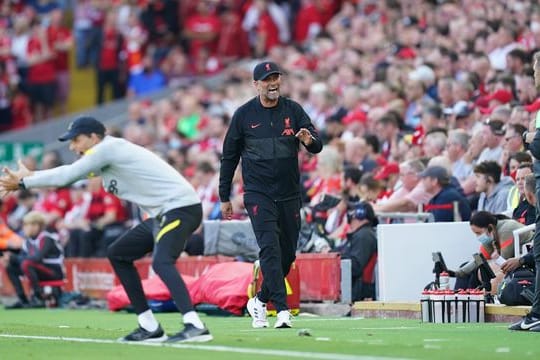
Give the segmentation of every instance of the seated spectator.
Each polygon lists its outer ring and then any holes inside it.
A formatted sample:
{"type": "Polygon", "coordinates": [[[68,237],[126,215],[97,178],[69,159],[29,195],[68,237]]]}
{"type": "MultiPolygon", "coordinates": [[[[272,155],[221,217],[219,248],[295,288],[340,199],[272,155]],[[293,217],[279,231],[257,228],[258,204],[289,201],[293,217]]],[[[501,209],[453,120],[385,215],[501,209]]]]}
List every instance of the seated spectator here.
{"type": "MultiPolygon", "coordinates": [[[[520,124],[506,124],[505,127],[505,131],[503,147],[503,151],[500,162],[501,166],[506,170],[508,170],[510,158],[517,153],[522,152],[525,150],[523,142],[522,135],[527,129],[527,128],[520,124]]],[[[512,171],[505,171],[505,173],[510,174],[512,171]]]]}
{"type": "Polygon", "coordinates": [[[420,177],[420,174],[425,168],[424,164],[419,160],[411,160],[401,163],[399,167],[401,186],[385,201],[380,201],[374,206],[375,212],[416,212],[419,204],[427,204],[433,195],[426,191],[420,177]]]}
{"type": "MultiPolygon", "coordinates": [[[[508,204],[509,213],[511,213],[513,219],[525,225],[527,225],[535,223],[536,212],[535,209],[535,203],[529,203],[529,202],[526,196],[526,180],[529,175],[533,173],[531,163],[524,163],[516,170],[516,184],[509,193],[508,204]],[[516,194],[516,196],[511,196],[512,194],[516,194]]],[[[532,192],[535,193],[535,185],[534,180],[528,185],[532,187],[532,192]]]]}
{"type": "Polygon", "coordinates": [[[473,168],[472,159],[466,156],[470,139],[470,135],[463,129],[452,129],[448,135],[448,140],[446,144],[446,154],[452,164],[452,174],[461,182],[465,181],[473,172],[473,168]]]}
{"type": "Polygon", "coordinates": [[[515,179],[516,172],[520,165],[524,163],[529,163],[530,165],[533,161],[532,157],[530,153],[525,151],[519,151],[521,152],[517,152],[510,156],[507,165],[507,169],[506,173],[510,176],[515,179]]]}
{"type": "Polygon", "coordinates": [[[383,192],[385,188],[383,183],[375,179],[373,173],[365,173],[361,178],[359,184],[360,188],[361,200],[366,201],[372,204],[376,202],[379,197],[379,195],[383,192]]]}
{"type": "Polygon", "coordinates": [[[493,114],[492,117],[488,119],[484,122],[482,131],[484,143],[484,148],[477,159],[477,163],[480,163],[484,161],[500,161],[502,156],[503,150],[502,144],[503,138],[505,134],[504,123],[502,120],[495,119],[493,114]]]}
{"type": "Polygon", "coordinates": [[[454,186],[450,184],[450,176],[447,170],[441,166],[430,166],[420,174],[420,176],[427,192],[435,194],[424,208],[424,210],[433,214],[436,222],[468,221],[471,215],[471,211],[467,199],[456,190],[454,186]],[[457,210],[455,207],[457,202],[457,210]]]}
{"type": "MultiPolygon", "coordinates": [[[[525,254],[520,257],[514,257],[507,259],[501,267],[501,271],[506,274],[507,274],[515,270],[521,266],[526,266],[534,270],[535,264],[534,256],[533,251],[533,247],[525,254]]],[[[535,214],[535,209],[534,204],[536,204],[536,199],[535,186],[536,182],[534,174],[530,174],[525,177],[525,194],[527,201],[532,208],[535,214]]]]}
{"type": "Polygon", "coordinates": [[[347,234],[347,241],[341,251],[342,259],[351,259],[352,285],[352,301],[371,300],[375,299],[375,290],[373,276],[373,271],[376,263],[377,255],[377,241],[375,228],[378,224],[378,220],[372,207],[368,202],[359,202],[351,207],[347,213],[347,217],[350,228],[347,234]]]}
{"type": "Polygon", "coordinates": [[[59,280],[63,278],[63,251],[56,234],[50,233],[45,230],[46,226],[46,220],[43,214],[36,211],[32,211],[25,216],[23,220],[23,231],[25,238],[20,255],[12,254],[9,259],[9,263],[6,269],[9,279],[15,289],[18,299],[16,303],[6,307],[6,309],[33,307],[44,307],[44,300],[42,288],[40,287],[39,282],[45,280],[59,280]],[[30,301],[24,291],[20,277],[22,275],[26,276],[30,283],[33,292],[30,301]]]}
{"type": "Polygon", "coordinates": [[[501,178],[501,167],[496,161],[484,161],[475,166],[474,171],[476,179],[476,192],[480,193],[477,209],[479,211],[487,211],[495,214],[500,213],[504,213],[507,209],[507,199],[509,191],[513,184],[512,178],[506,177],[501,178]]]}
{"type": "Polygon", "coordinates": [[[394,162],[388,162],[382,167],[374,174],[373,179],[381,182],[383,187],[384,187],[383,192],[379,193],[378,200],[384,201],[390,197],[393,193],[397,183],[399,179],[399,175],[400,171],[399,168],[399,164],[394,162]]]}

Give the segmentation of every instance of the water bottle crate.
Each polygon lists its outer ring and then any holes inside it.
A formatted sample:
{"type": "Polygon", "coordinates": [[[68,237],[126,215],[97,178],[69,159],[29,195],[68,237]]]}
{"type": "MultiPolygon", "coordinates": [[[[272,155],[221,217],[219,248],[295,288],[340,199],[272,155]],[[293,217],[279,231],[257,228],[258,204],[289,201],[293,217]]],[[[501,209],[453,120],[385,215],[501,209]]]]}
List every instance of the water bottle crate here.
{"type": "Polygon", "coordinates": [[[441,323],[480,323],[485,322],[485,301],[483,291],[471,289],[472,290],[464,290],[456,292],[452,290],[425,290],[421,296],[421,314],[422,322],[441,323]]]}

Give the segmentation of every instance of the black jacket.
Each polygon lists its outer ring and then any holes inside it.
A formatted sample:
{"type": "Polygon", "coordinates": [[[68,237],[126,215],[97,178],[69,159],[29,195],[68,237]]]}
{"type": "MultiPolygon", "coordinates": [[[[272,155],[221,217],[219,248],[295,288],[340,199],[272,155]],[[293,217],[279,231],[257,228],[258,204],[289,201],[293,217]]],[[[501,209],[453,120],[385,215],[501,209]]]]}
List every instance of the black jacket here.
{"type": "Polygon", "coordinates": [[[341,253],[343,259],[351,259],[351,270],[353,279],[362,277],[364,269],[373,255],[377,253],[377,239],[375,229],[368,225],[363,225],[354,232],[347,234],[347,241],[341,253]]]}
{"type": "Polygon", "coordinates": [[[322,149],[322,143],[309,117],[298,103],[285,97],[280,97],[277,106],[270,108],[263,107],[257,96],[237,109],[233,116],[224,141],[220,173],[219,195],[222,202],[229,201],[232,179],[240,158],[242,158],[242,173],[245,192],[258,192],[269,196],[274,200],[285,200],[300,196],[300,174],[298,162],[298,154],[300,142],[294,135],[303,127],[310,131],[314,139],[310,145],[306,147],[309,152],[318,154],[322,149]]]}

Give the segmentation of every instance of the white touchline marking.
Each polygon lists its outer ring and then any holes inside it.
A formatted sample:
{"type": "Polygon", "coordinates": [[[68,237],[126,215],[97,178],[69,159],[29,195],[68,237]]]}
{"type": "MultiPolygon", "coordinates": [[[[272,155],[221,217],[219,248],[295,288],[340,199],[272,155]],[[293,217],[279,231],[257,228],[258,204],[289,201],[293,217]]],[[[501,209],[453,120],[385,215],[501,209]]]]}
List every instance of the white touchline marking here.
{"type": "Polygon", "coordinates": [[[439,342],[450,341],[450,339],[424,339],[424,342],[439,342]]]}
{"type": "Polygon", "coordinates": [[[158,346],[198,350],[238,353],[265,355],[280,357],[304,358],[328,360],[403,360],[407,358],[398,358],[374,356],[361,356],[341,354],[293,351],[246,348],[216,345],[169,344],[159,343],[120,342],[115,340],[65,337],[43,336],[4,334],[0,334],[0,338],[13,338],[58,341],[62,341],[86,343],[113,344],[147,346],[158,346]]]}
{"type": "Polygon", "coordinates": [[[337,318],[339,317],[334,318],[314,317],[309,317],[305,318],[301,316],[297,316],[297,317],[293,319],[293,321],[295,320],[304,322],[305,321],[326,321],[324,322],[331,321],[355,321],[364,320],[366,319],[361,317],[341,318],[337,318]]]}
{"type": "Polygon", "coordinates": [[[352,328],[352,330],[416,330],[419,328],[417,327],[382,327],[378,328],[370,327],[361,327],[359,328],[352,328]]]}

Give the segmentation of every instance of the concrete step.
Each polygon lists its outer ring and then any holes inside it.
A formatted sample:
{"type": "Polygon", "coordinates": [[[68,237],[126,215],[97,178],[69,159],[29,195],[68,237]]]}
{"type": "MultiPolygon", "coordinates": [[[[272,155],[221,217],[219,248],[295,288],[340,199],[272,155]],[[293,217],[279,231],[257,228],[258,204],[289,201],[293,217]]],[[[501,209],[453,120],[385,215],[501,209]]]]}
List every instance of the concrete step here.
{"type": "MultiPolygon", "coordinates": [[[[421,315],[420,302],[394,302],[372,301],[367,301],[363,302],[355,302],[352,307],[351,312],[351,317],[380,318],[398,318],[421,319],[421,315]]],[[[485,310],[486,322],[511,322],[516,321],[530,311],[530,306],[509,306],[498,304],[486,304],[485,310]]]]}

